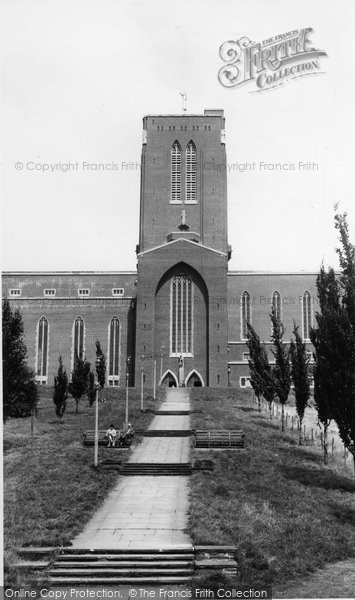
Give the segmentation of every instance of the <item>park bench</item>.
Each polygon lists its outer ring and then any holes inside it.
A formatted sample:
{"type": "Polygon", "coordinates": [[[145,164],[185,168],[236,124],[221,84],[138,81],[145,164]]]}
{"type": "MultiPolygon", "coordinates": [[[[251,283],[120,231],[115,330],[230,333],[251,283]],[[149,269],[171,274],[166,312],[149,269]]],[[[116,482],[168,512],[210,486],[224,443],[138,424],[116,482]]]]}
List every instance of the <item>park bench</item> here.
{"type": "MultiPolygon", "coordinates": [[[[116,437],[116,447],[128,447],[131,445],[133,438],[133,434],[127,434],[122,437],[116,437]]],[[[95,430],[86,430],[83,435],[83,442],[85,446],[93,446],[95,442],[95,430]]],[[[99,430],[98,442],[99,446],[108,446],[108,438],[106,435],[106,430],[99,430]]]]}
{"type": "Polygon", "coordinates": [[[243,431],[239,430],[196,430],[195,435],[195,448],[243,448],[245,444],[245,435],[243,431]]]}

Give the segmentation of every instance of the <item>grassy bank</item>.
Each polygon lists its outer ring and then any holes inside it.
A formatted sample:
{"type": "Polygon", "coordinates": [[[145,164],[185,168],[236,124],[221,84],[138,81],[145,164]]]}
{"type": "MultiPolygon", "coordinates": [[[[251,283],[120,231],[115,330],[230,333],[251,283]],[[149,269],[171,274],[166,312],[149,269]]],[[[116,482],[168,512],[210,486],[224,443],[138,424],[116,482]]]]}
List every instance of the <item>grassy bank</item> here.
{"type": "MultiPolygon", "coordinates": [[[[8,559],[12,556],[11,550],[22,545],[46,546],[68,544],[73,536],[79,533],[117,480],[117,473],[93,468],[93,449],[82,446],[82,434],[87,429],[94,429],[94,406],[89,407],[86,399],[80,403],[79,414],[75,415],[75,402],[69,398],[67,409],[62,420],[56,418],[50,390],[42,391],[32,439],[30,419],[12,419],[4,425],[4,541],[8,559]]],[[[104,430],[113,422],[118,428],[123,425],[125,410],[125,389],[108,389],[107,400],[99,403],[99,427],[104,430]]],[[[136,428],[145,428],[153,417],[152,413],[141,413],[139,390],[129,389],[129,419],[136,428]]],[[[100,448],[99,459],[112,454],[124,460],[129,457],[130,450],[115,450],[100,448]]],[[[148,400],[144,406],[151,409],[159,403],[148,400]]]]}
{"type": "Polygon", "coordinates": [[[244,429],[246,436],[246,448],[242,450],[205,451],[193,450],[194,458],[212,458],[215,471],[195,474],[191,477],[192,496],[190,534],[196,544],[236,544],[239,568],[238,583],[253,585],[271,583],[276,587],[294,578],[300,577],[328,563],[355,555],[355,514],[354,507],[355,481],[323,466],[321,455],[305,447],[298,447],[295,434],[281,432],[279,423],[269,420],[267,415],[258,412],[249,392],[233,390],[218,391],[206,389],[192,389],[192,427],[209,429],[244,429]]]}

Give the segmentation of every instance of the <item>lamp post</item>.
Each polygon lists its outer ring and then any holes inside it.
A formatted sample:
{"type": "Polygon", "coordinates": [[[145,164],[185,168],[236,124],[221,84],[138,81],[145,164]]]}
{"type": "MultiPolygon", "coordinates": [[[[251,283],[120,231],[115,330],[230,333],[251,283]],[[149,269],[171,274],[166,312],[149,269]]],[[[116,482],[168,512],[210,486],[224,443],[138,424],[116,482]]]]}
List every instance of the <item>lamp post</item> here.
{"type": "Polygon", "coordinates": [[[129,412],[128,408],[129,406],[129,371],[131,359],[130,357],[127,357],[126,362],[126,402],[125,419],[125,423],[128,424],[128,420],[129,412]]]}
{"type": "Polygon", "coordinates": [[[160,385],[162,381],[163,370],[163,366],[164,352],[165,347],[164,344],[161,348],[161,354],[160,371],[160,385]]]}
{"type": "Polygon", "coordinates": [[[100,387],[99,380],[98,376],[102,360],[102,356],[97,356],[95,363],[96,367],[95,390],[95,424],[94,447],[94,467],[96,468],[98,465],[98,449],[99,429],[98,425],[99,409],[99,393],[100,387]]]}
{"type": "Polygon", "coordinates": [[[144,359],[144,355],[141,355],[140,360],[141,358],[141,412],[144,412],[144,365],[143,363],[144,359]]]}
{"type": "Polygon", "coordinates": [[[153,398],[155,401],[156,397],[156,364],[156,360],[154,360],[153,367],[153,398]]]}

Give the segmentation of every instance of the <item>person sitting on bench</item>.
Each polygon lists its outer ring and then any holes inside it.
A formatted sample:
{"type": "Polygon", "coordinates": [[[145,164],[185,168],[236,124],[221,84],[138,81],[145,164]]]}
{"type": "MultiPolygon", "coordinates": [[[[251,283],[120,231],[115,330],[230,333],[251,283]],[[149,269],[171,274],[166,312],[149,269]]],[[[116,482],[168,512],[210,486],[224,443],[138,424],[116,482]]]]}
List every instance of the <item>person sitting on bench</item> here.
{"type": "Polygon", "coordinates": [[[117,434],[117,430],[115,428],[113,424],[112,423],[106,433],[106,435],[108,439],[108,447],[115,447],[117,434]]]}

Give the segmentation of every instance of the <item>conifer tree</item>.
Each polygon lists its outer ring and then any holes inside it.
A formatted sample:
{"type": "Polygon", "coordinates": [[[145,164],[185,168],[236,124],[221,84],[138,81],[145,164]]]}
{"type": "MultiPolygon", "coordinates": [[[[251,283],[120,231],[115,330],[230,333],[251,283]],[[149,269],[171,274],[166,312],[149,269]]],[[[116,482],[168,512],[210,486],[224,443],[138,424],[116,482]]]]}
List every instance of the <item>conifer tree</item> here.
{"type": "Polygon", "coordinates": [[[54,377],[54,384],[53,399],[55,406],[55,410],[56,414],[60,419],[63,417],[66,407],[68,395],[68,379],[67,374],[63,366],[62,358],[60,355],[59,360],[59,364],[57,376],[54,377]]]}
{"type": "Polygon", "coordinates": [[[302,445],[302,424],[306,407],[310,396],[310,358],[307,354],[305,345],[299,332],[299,327],[294,323],[294,341],[292,338],[290,345],[291,369],[291,373],[294,387],[296,402],[296,406],[298,417],[299,439],[299,445],[302,445]]]}
{"type": "Polygon", "coordinates": [[[38,399],[38,390],[34,373],[28,366],[26,362],[27,351],[24,341],[24,331],[22,318],[19,310],[12,311],[9,301],[5,299],[2,306],[2,317],[3,323],[2,346],[3,386],[3,419],[4,424],[8,418],[25,417],[30,416],[33,410],[36,410],[38,399]]]}
{"type": "Polygon", "coordinates": [[[98,340],[97,339],[95,343],[96,347],[96,370],[98,382],[100,386],[101,389],[103,389],[105,385],[106,379],[106,364],[105,357],[101,348],[100,341],[98,340]]]}
{"type": "Polygon", "coordinates": [[[87,392],[89,383],[90,363],[86,361],[82,354],[80,357],[77,353],[71,380],[68,386],[68,390],[75,400],[76,404],[76,414],[78,414],[78,406],[81,399],[87,392]]]}
{"type": "MultiPolygon", "coordinates": [[[[330,268],[326,271],[323,265],[317,278],[317,289],[320,307],[320,311],[316,314],[317,328],[311,331],[311,339],[315,348],[315,399],[318,411],[326,425],[325,434],[332,418],[336,421],[341,439],[348,450],[353,456],[355,465],[355,248],[350,242],[346,214],[335,214],[335,225],[339,233],[341,245],[337,250],[339,256],[341,271],[339,279],[335,275],[334,270],[330,268]]],[[[325,442],[324,449],[324,458],[327,462],[327,447],[325,442]]]]}
{"type": "Polygon", "coordinates": [[[272,340],[274,347],[272,351],[275,358],[275,365],[273,369],[273,375],[275,386],[275,391],[281,405],[282,415],[282,431],[284,431],[284,407],[287,402],[291,384],[291,371],[289,351],[283,341],[283,338],[285,331],[283,324],[276,312],[275,306],[274,305],[270,316],[272,324],[272,340]]]}
{"type": "Polygon", "coordinates": [[[261,342],[259,337],[250,323],[247,323],[248,336],[247,343],[250,355],[249,364],[251,383],[258,400],[258,406],[260,412],[260,400],[262,396],[265,398],[269,405],[270,419],[272,415],[272,402],[275,396],[275,389],[272,371],[270,366],[265,348],[261,342]]]}

